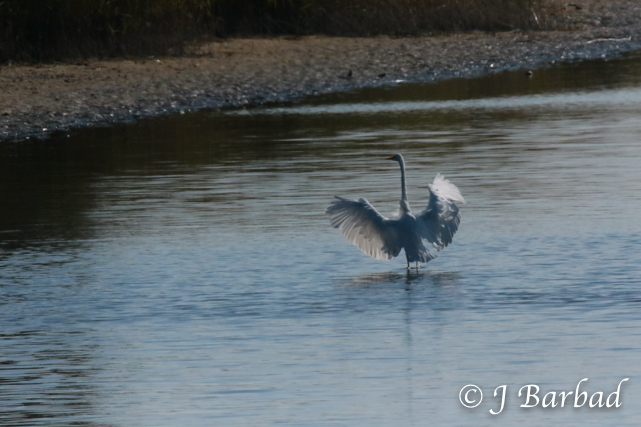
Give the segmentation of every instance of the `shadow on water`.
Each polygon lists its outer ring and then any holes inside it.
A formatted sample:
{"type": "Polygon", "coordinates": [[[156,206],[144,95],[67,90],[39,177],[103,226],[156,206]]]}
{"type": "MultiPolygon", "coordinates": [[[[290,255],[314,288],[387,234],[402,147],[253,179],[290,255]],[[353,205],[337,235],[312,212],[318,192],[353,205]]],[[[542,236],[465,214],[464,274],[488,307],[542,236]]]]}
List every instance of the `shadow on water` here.
{"type": "MultiPolygon", "coordinates": [[[[293,167],[297,158],[322,154],[337,150],[347,154],[367,149],[387,138],[384,134],[373,137],[327,140],[356,129],[380,128],[383,123],[400,132],[424,128],[427,119],[424,113],[380,114],[362,118],[355,122],[351,116],[302,116],[287,114],[287,107],[278,115],[261,115],[258,107],[251,115],[229,115],[224,112],[205,112],[141,121],[135,124],[120,124],[109,128],[87,129],[59,135],[47,141],[29,141],[0,145],[0,249],[18,249],[27,245],[38,245],[51,240],[70,241],[92,237],[92,225],[85,213],[95,208],[105,177],[113,180],[163,174],[174,175],[188,174],[198,169],[236,165],[246,167],[270,160],[293,167]]],[[[474,79],[459,79],[424,85],[409,84],[391,88],[364,89],[353,93],[328,95],[308,99],[309,105],[337,104],[347,100],[358,103],[475,99],[507,95],[515,96],[538,94],[562,90],[571,91],[617,87],[624,82],[637,81],[641,60],[633,59],[612,61],[595,61],[584,64],[565,65],[537,71],[533,79],[524,78],[521,72],[505,73],[474,79]]],[[[429,117],[430,126],[435,129],[452,127],[467,119],[468,113],[461,114],[451,111],[446,114],[435,112],[429,117]]],[[[443,152],[460,149],[473,142],[449,141],[443,152]]],[[[335,162],[326,162],[323,168],[340,170],[345,166],[335,162]]],[[[496,113],[505,116],[523,116],[519,111],[496,113]]],[[[418,148],[424,141],[418,139],[415,144],[418,148]]],[[[438,135],[433,133],[429,137],[438,139],[438,135]]],[[[439,156],[438,149],[431,156],[439,156]]]]}
{"type": "Polygon", "coordinates": [[[580,63],[565,63],[552,67],[535,70],[533,77],[529,77],[522,71],[513,72],[511,71],[496,73],[472,79],[462,78],[451,79],[430,84],[409,83],[387,88],[367,88],[348,93],[341,93],[317,96],[308,100],[307,105],[314,106],[327,104],[395,102],[469,100],[509,96],[514,97],[538,95],[550,93],[566,93],[617,88],[641,82],[641,54],[633,52],[625,55],[622,59],[610,60],[597,59],[580,63]]]}

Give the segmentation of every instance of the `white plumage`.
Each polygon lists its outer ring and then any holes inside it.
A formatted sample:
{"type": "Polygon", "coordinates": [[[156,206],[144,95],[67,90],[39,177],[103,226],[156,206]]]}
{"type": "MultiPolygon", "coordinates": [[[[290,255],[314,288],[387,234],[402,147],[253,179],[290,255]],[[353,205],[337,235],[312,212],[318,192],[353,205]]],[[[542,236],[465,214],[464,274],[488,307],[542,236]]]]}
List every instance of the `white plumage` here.
{"type": "Polygon", "coordinates": [[[417,217],[412,214],[407,200],[404,159],[399,153],[388,159],[398,161],[401,169],[402,197],[400,201],[400,212],[397,218],[388,219],[383,216],[365,199],[354,200],[338,197],[331,203],[326,212],[329,216],[331,225],[340,230],[347,240],[366,254],[380,260],[394,259],[404,249],[409,269],[412,262],[427,262],[436,257],[423,246],[423,238],[439,251],[451,243],[460,223],[459,209],[454,202],[466,203],[457,187],[439,173],[428,187],[430,195],[427,207],[417,217]]]}

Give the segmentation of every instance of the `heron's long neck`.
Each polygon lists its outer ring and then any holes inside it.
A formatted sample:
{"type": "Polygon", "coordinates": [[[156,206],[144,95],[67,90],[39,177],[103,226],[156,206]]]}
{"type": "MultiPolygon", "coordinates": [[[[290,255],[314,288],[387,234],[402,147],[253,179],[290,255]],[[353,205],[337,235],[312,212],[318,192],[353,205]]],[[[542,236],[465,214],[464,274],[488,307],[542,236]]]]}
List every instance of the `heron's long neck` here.
{"type": "Polygon", "coordinates": [[[400,167],[401,171],[401,175],[402,193],[402,200],[408,201],[406,190],[405,166],[405,165],[403,160],[402,158],[399,162],[400,167]]]}

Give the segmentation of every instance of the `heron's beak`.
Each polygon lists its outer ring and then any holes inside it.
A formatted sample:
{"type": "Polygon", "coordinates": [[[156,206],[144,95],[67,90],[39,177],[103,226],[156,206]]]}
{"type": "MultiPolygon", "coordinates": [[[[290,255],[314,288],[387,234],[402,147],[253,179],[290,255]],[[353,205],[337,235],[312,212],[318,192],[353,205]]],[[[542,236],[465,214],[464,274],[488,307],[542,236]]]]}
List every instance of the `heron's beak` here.
{"type": "Polygon", "coordinates": [[[394,156],[392,156],[387,158],[385,159],[387,160],[395,160],[394,156]]]}

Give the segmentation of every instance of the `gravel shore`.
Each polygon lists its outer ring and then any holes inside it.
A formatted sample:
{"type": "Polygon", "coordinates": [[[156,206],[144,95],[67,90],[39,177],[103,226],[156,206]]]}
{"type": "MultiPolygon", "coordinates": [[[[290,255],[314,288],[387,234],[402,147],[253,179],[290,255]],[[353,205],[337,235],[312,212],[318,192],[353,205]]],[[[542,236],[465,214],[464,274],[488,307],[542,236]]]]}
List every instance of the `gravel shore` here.
{"type": "Polygon", "coordinates": [[[295,99],[309,94],[348,90],[359,87],[392,84],[397,80],[426,82],[453,77],[471,77],[493,72],[518,69],[531,70],[557,62],[616,57],[625,52],[641,49],[641,3],[636,0],[582,0],[566,7],[575,28],[567,31],[510,32],[491,34],[478,32],[434,37],[393,38],[387,37],[363,38],[307,37],[296,39],[233,39],[201,46],[187,56],[130,60],[89,61],[76,64],[0,65],[0,140],[7,141],[46,137],[53,131],[133,120],[142,117],[206,108],[229,107],[295,99]]]}

